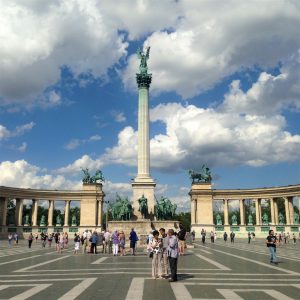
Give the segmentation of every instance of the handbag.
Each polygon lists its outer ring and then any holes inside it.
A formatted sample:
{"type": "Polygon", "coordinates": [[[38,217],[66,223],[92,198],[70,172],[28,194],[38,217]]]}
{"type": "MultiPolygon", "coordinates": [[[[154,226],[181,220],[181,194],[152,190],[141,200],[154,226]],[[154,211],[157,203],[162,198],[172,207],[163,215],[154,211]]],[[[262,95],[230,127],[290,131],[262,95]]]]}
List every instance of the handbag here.
{"type": "Polygon", "coordinates": [[[152,250],[149,254],[149,258],[153,258],[153,252],[152,250]]]}

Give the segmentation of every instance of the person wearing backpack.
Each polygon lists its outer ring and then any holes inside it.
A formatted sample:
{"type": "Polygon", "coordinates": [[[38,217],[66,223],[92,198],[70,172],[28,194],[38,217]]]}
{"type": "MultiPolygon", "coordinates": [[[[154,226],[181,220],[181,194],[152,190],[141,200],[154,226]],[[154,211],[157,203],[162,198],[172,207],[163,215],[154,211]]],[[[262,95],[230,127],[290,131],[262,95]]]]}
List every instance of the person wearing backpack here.
{"type": "Polygon", "coordinates": [[[179,247],[179,255],[183,256],[185,251],[185,244],[186,234],[186,230],[181,223],[179,226],[180,230],[180,232],[179,230],[177,237],[178,235],[179,247]]]}

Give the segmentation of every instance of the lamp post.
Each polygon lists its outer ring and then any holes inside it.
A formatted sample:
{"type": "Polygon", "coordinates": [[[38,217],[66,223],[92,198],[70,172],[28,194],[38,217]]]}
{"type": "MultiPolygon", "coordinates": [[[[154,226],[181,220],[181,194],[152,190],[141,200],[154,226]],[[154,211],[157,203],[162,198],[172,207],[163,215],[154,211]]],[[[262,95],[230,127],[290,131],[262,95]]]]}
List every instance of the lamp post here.
{"type": "Polygon", "coordinates": [[[108,216],[109,206],[109,202],[110,201],[106,200],[104,201],[107,206],[106,209],[106,232],[108,228],[108,216]]]}

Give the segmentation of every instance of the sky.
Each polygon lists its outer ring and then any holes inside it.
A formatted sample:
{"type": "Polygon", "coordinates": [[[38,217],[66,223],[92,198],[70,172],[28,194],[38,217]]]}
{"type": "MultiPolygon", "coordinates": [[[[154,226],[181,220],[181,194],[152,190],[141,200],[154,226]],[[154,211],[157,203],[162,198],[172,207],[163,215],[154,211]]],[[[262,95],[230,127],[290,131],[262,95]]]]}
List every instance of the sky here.
{"type": "Polygon", "coordinates": [[[153,77],[150,89],[150,127],[151,175],[156,181],[156,197],[165,196],[178,205],[178,211],[188,211],[190,207],[189,192],[191,188],[188,169],[199,171],[205,163],[213,173],[213,189],[236,189],[280,186],[300,184],[300,30],[300,2],[296,0],[205,1],[137,0],[91,0],[87,1],[73,0],[0,0],[0,186],[51,189],[82,189],[82,168],[89,168],[92,174],[100,168],[106,178],[103,188],[107,200],[113,201],[117,194],[132,197],[131,180],[137,173],[137,121],[138,99],[136,78],[139,62],[136,53],[138,47],[151,47],[148,68],[153,77]]]}

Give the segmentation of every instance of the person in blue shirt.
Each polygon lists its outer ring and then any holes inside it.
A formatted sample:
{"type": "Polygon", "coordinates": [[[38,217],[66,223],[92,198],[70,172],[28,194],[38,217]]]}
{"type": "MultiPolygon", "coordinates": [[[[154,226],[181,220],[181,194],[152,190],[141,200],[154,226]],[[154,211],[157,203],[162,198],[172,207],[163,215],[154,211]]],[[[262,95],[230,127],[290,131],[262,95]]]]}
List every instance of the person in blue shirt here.
{"type": "Polygon", "coordinates": [[[130,234],[129,238],[130,242],[130,247],[132,256],[133,255],[135,255],[136,248],[136,244],[138,240],[138,237],[135,231],[134,232],[134,228],[132,228],[130,234]]]}

